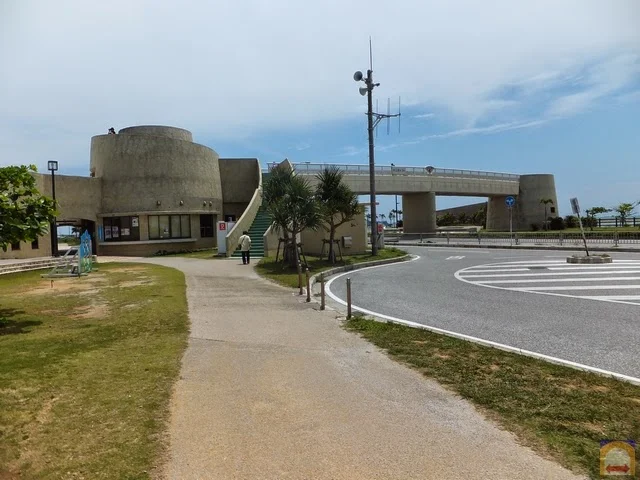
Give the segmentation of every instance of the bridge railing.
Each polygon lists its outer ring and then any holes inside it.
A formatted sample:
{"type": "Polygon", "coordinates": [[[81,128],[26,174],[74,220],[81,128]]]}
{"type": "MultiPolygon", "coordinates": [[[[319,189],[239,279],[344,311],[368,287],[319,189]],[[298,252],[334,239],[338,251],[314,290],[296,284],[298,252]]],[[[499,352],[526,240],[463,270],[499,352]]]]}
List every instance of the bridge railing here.
{"type": "MultiPolygon", "coordinates": [[[[511,237],[509,233],[501,232],[497,233],[484,231],[460,233],[447,231],[439,233],[402,235],[406,238],[410,236],[420,239],[421,243],[430,239],[451,244],[505,245],[512,242],[516,245],[547,245],[570,246],[583,246],[583,239],[581,233],[569,232],[559,233],[514,232],[511,237]]],[[[624,244],[640,245],[640,232],[584,232],[588,244],[618,246],[624,244]]]]}
{"type": "MultiPolygon", "coordinates": [[[[433,168],[428,170],[427,167],[405,166],[390,166],[380,165],[375,167],[375,171],[376,175],[389,176],[424,176],[470,178],[474,178],[491,179],[503,181],[519,181],[519,175],[507,173],[459,169],[433,168]]],[[[363,164],[339,164],[317,163],[293,163],[293,167],[296,172],[303,175],[314,175],[321,172],[327,167],[336,166],[343,172],[348,175],[369,175],[369,165],[363,164]]],[[[268,164],[268,170],[271,170],[277,164],[268,164]]]]}

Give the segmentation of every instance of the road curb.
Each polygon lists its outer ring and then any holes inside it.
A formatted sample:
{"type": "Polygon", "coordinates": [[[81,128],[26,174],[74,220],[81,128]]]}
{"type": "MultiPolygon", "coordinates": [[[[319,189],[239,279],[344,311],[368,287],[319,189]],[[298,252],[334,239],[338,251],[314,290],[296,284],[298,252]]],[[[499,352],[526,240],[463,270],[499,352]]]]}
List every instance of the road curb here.
{"type": "MultiPolygon", "coordinates": [[[[418,244],[399,242],[393,245],[408,247],[427,247],[448,248],[493,249],[526,250],[553,251],[584,251],[584,247],[574,247],[552,246],[547,247],[543,246],[528,246],[490,245],[449,244],[440,244],[436,243],[422,244],[418,244]]],[[[589,251],[608,252],[640,253],[640,248],[598,247],[589,246],[589,251]]]]}
{"type": "Polygon", "coordinates": [[[338,273],[348,272],[354,270],[371,267],[396,263],[403,262],[412,257],[411,253],[402,256],[389,259],[365,262],[333,268],[319,273],[311,277],[310,278],[310,287],[312,290],[321,275],[326,278],[334,275],[338,273]]]}

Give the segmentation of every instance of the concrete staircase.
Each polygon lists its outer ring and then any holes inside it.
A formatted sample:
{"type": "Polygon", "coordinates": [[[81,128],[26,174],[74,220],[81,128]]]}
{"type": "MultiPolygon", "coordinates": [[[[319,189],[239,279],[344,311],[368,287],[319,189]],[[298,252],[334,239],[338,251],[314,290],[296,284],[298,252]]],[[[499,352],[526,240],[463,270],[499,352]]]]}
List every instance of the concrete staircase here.
{"type": "MultiPolygon", "coordinates": [[[[264,257],[264,242],[263,238],[264,234],[271,224],[272,223],[272,219],[263,207],[260,208],[249,230],[249,236],[251,239],[251,246],[250,253],[252,258],[264,257]]],[[[241,258],[241,251],[238,249],[232,254],[232,258],[241,258]]]]}

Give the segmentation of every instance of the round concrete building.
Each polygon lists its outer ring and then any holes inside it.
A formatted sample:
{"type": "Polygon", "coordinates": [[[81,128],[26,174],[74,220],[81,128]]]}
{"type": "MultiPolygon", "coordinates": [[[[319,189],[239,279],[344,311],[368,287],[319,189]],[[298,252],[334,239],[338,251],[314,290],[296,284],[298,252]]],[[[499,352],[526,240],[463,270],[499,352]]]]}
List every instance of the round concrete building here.
{"type": "Polygon", "coordinates": [[[165,126],[136,126],[121,129],[118,133],[94,136],[91,140],[90,165],[91,176],[101,180],[101,204],[99,208],[96,240],[101,255],[146,255],[160,251],[174,251],[215,247],[215,227],[217,220],[229,219],[234,220],[242,213],[260,182],[260,169],[257,159],[228,159],[237,164],[225,169],[231,175],[243,177],[245,191],[232,193],[241,205],[228,205],[230,212],[225,211],[221,172],[221,160],[213,149],[193,142],[191,131],[165,126]]]}

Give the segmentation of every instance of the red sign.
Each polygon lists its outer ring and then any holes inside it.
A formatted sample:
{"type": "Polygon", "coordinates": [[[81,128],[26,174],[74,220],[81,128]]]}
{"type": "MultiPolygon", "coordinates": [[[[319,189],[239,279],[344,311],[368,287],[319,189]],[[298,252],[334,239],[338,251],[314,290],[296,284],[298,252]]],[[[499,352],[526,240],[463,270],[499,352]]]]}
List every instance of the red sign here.
{"type": "Polygon", "coordinates": [[[224,231],[226,230],[226,223],[223,222],[219,224],[219,230],[224,231]]]}
{"type": "Polygon", "coordinates": [[[379,234],[383,233],[384,226],[382,225],[384,224],[378,223],[377,228],[377,230],[379,234]]]}

